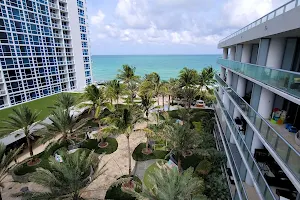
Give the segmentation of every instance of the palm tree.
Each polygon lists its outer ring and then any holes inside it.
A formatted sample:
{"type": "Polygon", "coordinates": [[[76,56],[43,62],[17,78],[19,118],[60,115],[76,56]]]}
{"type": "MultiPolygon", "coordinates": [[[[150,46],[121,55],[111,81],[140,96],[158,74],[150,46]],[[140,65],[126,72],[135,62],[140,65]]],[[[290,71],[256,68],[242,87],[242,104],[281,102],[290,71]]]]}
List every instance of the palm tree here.
{"type": "Polygon", "coordinates": [[[165,104],[164,103],[165,96],[168,95],[168,87],[167,89],[168,85],[168,82],[166,81],[162,81],[161,84],[159,91],[159,93],[162,97],[162,104],[163,110],[165,110],[164,107],[165,104]]]}
{"type": "Polygon", "coordinates": [[[95,156],[93,151],[77,151],[71,154],[68,154],[64,151],[60,152],[63,162],[58,162],[52,157],[49,158],[49,168],[37,168],[35,173],[34,171],[29,180],[50,189],[46,192],[35,192],[31,191],[30,193],[21,194],[26,200],[55,199],[57,200],[62,199],[68,199],[77,200],[82,199],[81,197],[83,188],[85,188],[103,172],[103,167],[100,168],[99,165],[101,161],[97,158],[95,156]]]}
{"type": "Polygon", "coordinates": [[[63,109],[68,109],[73,106],[75,105],[76,101],[75,97],[69,93],[65,93],[63,92],[58,95],[56,100],[54,104],[55,107],[59,107],[63,109]]]}
{"type": "Polygon", "coordinates": [[[212,66],[209,66],[205,68],[199,73],[199,80],[200,90],[202,93],[202,88],[205,87],[207,91],[208,91],[212,90],[210,88],[212,85],[213,87],[216,82],[216,79],[215,81],[214,76],[216,72],[213,68],[212,66]]]}
{"type": "Polygon", "coordinates": [[[132,81],[137,82],[139,78],[139,76],[136,76],[135,73],[136,68],[128,65],[126,64],[122,66],[123,70],[118,70],[119,74],[117,74],[117,79],[121,80],[122,81],[126,84],[127,84],[132,81]]]}
{"type": "Polygon", "coordinates": [[[198,79],[198,75],[196,70],[187,68],[188,67],[184,67],[179,73],[179,78],[180,86],[183,87],[188,87],[192,86],[196,84],[198,79]]]}
{"type": "Polygon", "coordinates": [[[181,88],[180,91],[180,92],[184,99],[186,103],[186,108],[190,108],[192,103],[198,95],[198,91],[195,88],[191,87],[183,87],[185,88],[181,88]]]}
{"type": "Polygon", "coordinates": [[[111,133],[116,134],[123,134],[125,135],[127,139],[128,159],[129,165],[128,170],[128,174],[131,175],[131,162],[130,141],[130,135],[133,133],[135,125],[140,122],[145,120],[143,117],[143,112],[135,105],[129,105],[126,107],[117,107],[115,111],[112,114],[102,120],[108,125],[108,126],[102,129],[103,132],[111,133]]]}
{"type": "Polygon", "coordinates": [[[74,116],[70,114],[69,110],[65,110],[57,108],[51,112],[51,116],[50,114],[49,119],[52,123],[43,123],[47,130],[46,132],[41,132],[40,130],[42,138],[40,142],[43,143],[50,140],[51,139],[60,134],[62,134],[62,137],[58,140],[60,141],[64,141],[72,138],[70,138],[74,131],[77,131],[74,128],[85,124],[87,120],[82,120],[78,122],[77,121],[74,117],[74,116]]]}
{"type": "MultiPolygon", "coordinates": [[[[16,156],[19,154],[23,147],[23,145],[17,149],[11,150],[9,152],[5,153],[6,147],[3,143],[0,143],[0,187],[4,188],[3,187],[3,181],[6,177],[7,176],[9,171],[14,165],[11,165],[11,163],[14,159],[15,161],[16,156]]],[[[0,200],[2,200],[1,191],[0,189],[0,200]]]]}
{"type": "Polygon", "coordinates": [[[110,103],[109,102],[105,94],[105,89],[103,88],[97,88],[96,86],[92,85],[91,85],[87,87],[85,93],[83,94],[86,99],[90,101],[90,102],[81,104],[82,107],[89,107],[90,112],[92,109],[94,112],[94,119],[98,121],[99,127],[99,135],[100,145],[103,144],[105,136],[102,132],[101,134],[101,121],[100,117],[103,110],[106,108],[111,111],[112,109],[113,111],[113,105],[110,103]]]}
{"type": "Polygon", "coordinates": [[[15,108],[12,109],[12,114],[9,115],[7,119],[2,120],[1,131],[1,132],[5,132],[5,133],[14,131],[19,129],[23,130],[26,137],[28,148],[29,148],[30,156],[33,156],[33,153],[31,141],[30,137],[33,132],[33,128],[38,124],[34,122],[36,122],[38,118],[39,112],[35,111],[33,111],[28,107],[25,105],[20,105],[19,107],[15,108]]]}
{"type": "Polygon", "coordinates": [[[154,96],[158,97],[157,98],[157,102],[159,106],[159,95],[160,89],[162,85],[161,83],[161,79],[159,75],[159,74],[155,73],[157,72],[153,72],[150,74],[146,74],[145,77],[145,81],[149,81],[147,82],[151,83],[154,94],[154,96]]]}
{"type": "Polygon", "coordinates": [[[169,81],[169,100],[171,95],[172,99],[172,103],[173,101],[173,99],[178,96],[178,94],[180,90],[180,84],[178,79],[170,78],[169,81]]]}
{"type": "Polygon", "coordinates": [[[123,95],[125,91],[125,89],[124,85],[117,80],[112,80],[107,83],[107,88],[108,92],[111,96],[112,101],[113,100],[116,100],[118,105],[119,102],[119,98],[120,100],[121,95],[123,95]]]}
{"type": "Polygon", "coordinates": [[[150,109],[153,105],[152,98],[152,94],[150,93],[146,94],[140,94],[141,101],[141,105],[142,109],[144,112],[146,116],[147,120],[148,123],[149,119],[149,111],[150,109]]]}
{"type": "Polygon", "coordinates": [[[133,190],[125,190],[137,199],[142,200],[147,200],[145,199],[154,200],[158,199],[161,200],[205,200],[207,199],[205,195],[203,195],[204,187],[204,181],[200,178],[193,176],[193,168],[190,168],[179,174],[178,170],[173,170],[167,169],[161,168],[163,169],[156,169],[153,173],[149,174],[149,181],[152,188],[144,187],[143,192],[139,193],[133,190]]]}
{"type": "Polygon", "coordinates": [[[133,81],[129,81],[127,84],[127,88],[129,92],[129,94],[130,102],[133,103],[134,99],[136,96],[136,94],[139,88],[137,82],[133,81]]]}
{"type": "Polygon", "coordinates": [[[170,154],[175,154],[177,157],[177,162],[178,168],[181,172],[182,168],[182,159],[186,154],[193,153],[198,153],[199,147],[199,143],[201,143],[201,138],[199,134],[197,134],[195,130],[191,129],[189,124],[185,123],[182,125],[178,124],[180,123],[175,123],[171,126],[167,126],[164,131],[164,135],[167,141],[168,141],[168,145],[170,150],[170,154]]]}

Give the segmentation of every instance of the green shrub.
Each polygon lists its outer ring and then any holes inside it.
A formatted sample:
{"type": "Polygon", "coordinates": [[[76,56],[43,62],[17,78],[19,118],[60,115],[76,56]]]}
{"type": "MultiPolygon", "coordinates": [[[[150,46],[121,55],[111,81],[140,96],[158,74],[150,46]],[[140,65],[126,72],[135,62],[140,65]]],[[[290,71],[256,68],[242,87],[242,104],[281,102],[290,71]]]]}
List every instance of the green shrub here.
{"type": "Polygon", "coordinates": [[[93,139],[86,140],[86,141],[81,144],[81,148],[85,148],[91,150],[95,150],[94,152],[98,154],[103,154],[101,153],[110,154],[117,150],[118,146],[118,143],[116,139],[108,137],[107,139],[106,137],[106,143],[107,141],[109,145],[105,148],[99,148],[98,146],[99,142],[97,140],[93,139]]]}
{"type": "Polygon", "coordinates": [[[142,150],[147,147],[145,143],[140,143],[135,149],[132,154],[133,159],[137,161],[144,161],[154,159],[165,159],[165,158],[168,153],[168,151],[156,150],[152,152],[154,153],[147,155],[142,153],[142,150]]]}

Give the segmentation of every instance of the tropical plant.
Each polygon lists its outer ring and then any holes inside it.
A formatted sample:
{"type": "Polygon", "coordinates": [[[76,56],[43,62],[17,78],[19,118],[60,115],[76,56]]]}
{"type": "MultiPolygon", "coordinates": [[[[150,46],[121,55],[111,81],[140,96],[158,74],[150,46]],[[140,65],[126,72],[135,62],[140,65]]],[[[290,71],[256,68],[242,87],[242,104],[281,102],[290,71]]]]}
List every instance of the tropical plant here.
{"type": "Polygon", "coordinates": [[[134,105],[128,105],[124,107],[117,107],[110,115],[105,118],[103,118],[103,122],[107,124],[108,126],[102,129],[103,132],[115,134],[123,134],[125,135],[127,140],[128,160],[129,167],[128,168],[128,174],[131,175],[131,162],[130,141],[130,135],[133,133],[135,125],[145,120],[144,116],[143,118],[143,113],[138,106],[134,105]]]}
{"type": "Polygon", "coordinates": [[[182,125],[178,123],[175,123],[171,126],[167,126],[164,131],[164,136],[168,142],[168,147],[171,151],[170,150],[170,154],[175,154],[177,158],[177,162],[178,168],[181,172],[182,168],[182,161],[183,157],[190,153],[199,153],[199,148],[200,150],[199,143],[200,145],[202,139],[199,134],[196,133],[195,130],[191,129],[189,124],[186,123],[182,125]]]}
{"type": "Polygon", "coordinates": [[[135,72],[136,68],[128,65],[126,64],[122,66],[123,70],[118,70],[119,74],[117,74],[117,79],[121,80],[122,81],[127,84],[130,82],[134,81],[135,82],[139,80],[139,76],[135,75],[135,72]]]}
{"type": "Polygon", "coordinates": [[[195,85],[196,83],[197,85],[198,75],[198,74],[196,70],[194,69],[190,69],[186,67],[184,67],[179,73],[179,77],[180,87],[190,87],[195,85]]]}
{"type": "Polygon", "coordinates": [[[91,85],[87,87],[84,94],[83,94],[86,99],[90,101],[86,103],[81,103],[81,107],[89,107],[89,111],[93,111],[93,115],[94,119],[98,121],[99,127],[99,132],[98,137],[99,135],[100,144],[104,142],[104,139],[107,135],[101,132],[101,121],[100,117],[102,113],[102,112],[105,108],[111,111],[114,109],[112,104],[110,103],[109,102],[105,94],[105,92],[106,92],[104,88],[97,88],[96,86],[92,85],[91,85]]]}
{"type": "Polygon", "coordinates": [[[224,184],[226,181],[223,175],[218,173],[215,173],[211,174],[205,178],[205,185],[204,194],[206,194],[209,199],[227,200],[230,199],[230,193],[229,188],[227,184],[224,184]]]}
{"type": "Polygon", "coordinates": [[[186,88],[181,88],[180,91],[181,95],[182,95],[186,105],[186,108],[189,108],[190,110],[192,102],[195,100],[198,94],[198,90],[192,87],[184,87],[186,88]]]}
{"type": "Polygon", "coordinates": [[[133,81],[129,81],[127,84],[127,89],[129,93],[129,98],[131,103],[133,103],[134,99],[136,96],[136,94],[139,88],[138,85],[138,83],[133,81]]]}
{"type": "Polygon", "coordinates": [[[213,68],[212,66],[209,66],[205,68],[199,73],[199,82],[201,94],[202,96],[202,88],[205,87],[207,91],[209,91],[211,90],[210,87],[215,85],[216,81],[214,78],[214,76],[216,72],[213,68]]]}
{"type": "Polygon", "coordinates": [[[190,168],[181,173],[177,170],[163,169],[156,169],[153,173],[149,175],[149,181],[153,187],[151,188],[145,187],[143,191],[139,193],[133,190],[125,190],[129,193],[133,195],[136,199],[143,200],[157,200],[155,199],[164,200],[205,200],[207,199],[205,195],[203,195],[204,183],[202,179],[194,176],[193,173],[193,168],[190,168]]]}
{"type": "MultiPolygon", "coordinates": [[[[42,130],[41,131],[37,131],[42,138],[39,142],[43,143],[59,135],[59,134],[63,135],[57,140],[61,142],[67,140],[72,141],[73,134],[78,134],[77,130],[84,125],[87,121],[87,119],[83,119],[79,121],[76,120],[74,116],[70,114],[69,110],[65,110],[57,108],[50,113],[52,114],[48,117],[51,123],[41,123],[46,127],[46,131],[42,130]]],[[[78,133],[82,134],[81,132],[78,133]]]]}
{"type": "Polygon", "coordinates": [[[145,114],[147,119],[147,123],[149,119],[149,111],[152,106],[153,106],[152,97],[151,92],[149,95],[149,93],[147,94],[140,94],[141,102],[141,107],[145,114]]]}
{"type": "Polygon", "coordinates": [[[165,101],[165,96],[169,95],[168,94],[168,82],[166,81],[162,81],[161,84],[159,91],[159,94],[162,98],[162,106],[163,110],[165,110],[164,108],[165,104],[164,101],[165,103],[164,99],[165,101]]]}
{"type": "Polygon", "coordinates": [[[73,106],[75,105],[76,101],[75,97],[69,93],[67,93],[63,92],[58,95],[56,100],[54,104],[54,108],[57,107],[64,109],[68,109],[73,106]]]}
{"type": "Polygon", "coordinates": [[[26,137],[28,148],[29,148],[30,156],[33,156],[33,153],[31,139],[31,135],[34,131],[34,127],[38,124],[34,122],[36,122],[38,118],[39,112],[35,111],[33,111],[28,107],[25,105],[20,105],[19,107],[15,108],[12,109],[12,114],[8,115],[8,119],[4,119],[2,120],[1,131],[2,132],[6,133],[14,131],[19,129],[23,130],[26,137]]]}
{"type": "Polygon", "coordinates": [[[119,100],[122,95],[125,94],[125,89],[124,85],[117,80],[111,80],[113,81],[109,81],[106,86],[107,86],[107,94],[109,94],[109,96],[112,100],[116,100],[118,105],[119,101],[119,100]]]}
{"type": "Polygon", "coordinates": [[[161,79],[159,75],[159,74],[155,73],[157,72],[153,72],[149,74],[146,74],[145,77],[145,81],[146,81],[151,84],[150,85],[153,90],[153,95],[157,97],[157,102],[159,106],[159,95],[160,89],[162,85],[161,83],[161,79]]]}
{"type": "MultiPolygon", "coordinates": [[[[23,145],[17,149],[11,150],[6,153],[5,154],[6,148],[6,146],[2,143],[0,143],[0,187],[4,188],[3,184],[3,181],[6,177],[7,176],[9,171],[14,165],[11,164],[13,160],[15,160],[18,154],[19,154],[23,147],[23,145]]],[[[0,189],[0,200],[2,200],[1,191],[0,189]]]]}
{"type": "Polygon", "coordinates": [[[60,156],[61,154],[63,162],[57,162],[54,157],[49,157],[49,168],[37,168],[35,172],[29,178],[31,182],[34,182],[47,188],[50,190],[46,192],[38,192],[30,191],[29,193],[25,193],[21,194],[25,200],[30,200],[41,200],[39,199],[52,200],[68,199],[77,200],[82,199],[81,196],[84,188],[85,188],[94,180],[105,171],[104,170],[105,163],[102,167],[98,167],[101,161],[95,156],[93,151],[76,151],[75,153],[69,154],[63,151],[60,151],[60,156]]]}

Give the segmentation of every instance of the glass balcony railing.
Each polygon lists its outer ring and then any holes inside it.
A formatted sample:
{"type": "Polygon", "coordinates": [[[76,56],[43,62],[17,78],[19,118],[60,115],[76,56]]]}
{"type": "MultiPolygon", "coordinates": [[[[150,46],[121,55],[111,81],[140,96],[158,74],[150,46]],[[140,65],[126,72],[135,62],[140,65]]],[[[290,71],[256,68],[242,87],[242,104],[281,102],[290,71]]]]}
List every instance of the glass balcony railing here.
{"type": "MultiPolygon", "coordinates": [[[[247,159],[246,161],[251,171],[249,171],[252,175],[259,189],[261,194],[264,198],[265,199],[271,200],[275,200],[277,199],[273,193],[267,182],[264,177],[257,163],[252,155],[250,150],[247,146],[246,143],[242,137],[243,134],[241,133],[240,132],[233,120],[232,116],[230,116],[228,112],[224,106],[217,92],[215,92],[215,95],[220,106],[220,109],[216,109],[216,111],[219,116],[220,119],[221,115],[221,110],[223,111],[222,112],[225,117],[227,123],[227,127],[230,127],[234,136],[236,139],[240,148],[239,149],[240,154],[243,154],[244,158],[247,159]]],[[[227,139],[228,140],[230,139],[230,135],[227,139]]]]}
{"type": "MultiPolygon", "coordinates": [[[[237,199],[248,200],[247,192],[246,191],[243,183],[239,173],[237,165],[233,157],[233,155],[229,146],[225,139],[223,134],[221,133],[219,133],[223,141],[223,143],[222,150],[226,153],[227,157],[227,161],[231,163],[232,176],[233,175],[235,179],[235,185],[240,197],[238,199],[237,197],[239,196],[235,195],[234,199],[237,199]]],[[[220,122],[220,126],[221,126],[223,130],[226,130],[226,124],[222,123],[221,124],[220,118],[221,120],[221,116],[217,114],[219,120],[217,121],[220,122]]]]}
{"type": "Polygon", "coordinates": [[[275,88],[284,92],[297,98],[300,98],[300,73],[296,72],[288,71],[280,69],[273,69],[268,67],[251,64],[247,63],[243,63],[226,59],[222,59],[220,57],[217,61],[217,63],[222,65],[236,72],[244,75],[275,88]]]}
{"type": "Polygon", "coordinates": [[[242,98],[237,95],[217,74],[215,77],[218,82],[223,88],[226,92],[240,108],[244,112],[240,112],[248,122],[252,124],[260,135],[261,135],[265,142],[269,144],[269,145],[281,160],[287,167],[297,180],[299,183],[300,179],[300,153],[287,141],[262,117],[242,98]]]}

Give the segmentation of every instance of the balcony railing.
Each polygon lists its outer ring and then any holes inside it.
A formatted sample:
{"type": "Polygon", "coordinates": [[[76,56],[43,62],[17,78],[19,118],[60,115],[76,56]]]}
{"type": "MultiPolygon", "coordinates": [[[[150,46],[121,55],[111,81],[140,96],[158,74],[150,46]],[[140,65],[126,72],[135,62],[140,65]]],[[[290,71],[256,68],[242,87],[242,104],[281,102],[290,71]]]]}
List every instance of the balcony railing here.
{"type": "Polygon", "coordinates": [[[4,108],[9,106],[9,104],[0,104],[0,108],[4,108]]]}
{"type": "Polygon", "coordinates": [[[69,77],[70,80],[73,81],[75,80],[75,77],[69,77]]]}
{"type": "Polygon", "coordinates": [[[60,17],[56,14],[54,13],[53,13],[51,13],[51,17],[58,18],[60,17]]]}
{"type": "Polygon", "coordinates": [[[52,27],[56,28],[60,28],[62,27],[58,24],[52,23],[52,27]]]}
{"type": "Polygon", "coordinates": [[[58,64],[61,65],[65,65],[66,64],[65,61],[58,61],[58,64]]]}
{"type": "Polygon", "coordinates": [[[225,41],[242,33],[259,25],[280,15],[299,6],[300,6],[300,1],[298,0],[293,0],[288,2],[282,6],[271,12],[262,17],[248,25],[230,35],[220,41],[220,43],[225,41]]]}
{"type": "Polygon", "coordinates": [[[75,72],[75,69],[68,69],[68,72],[71,73],[75,72]]]}
{"type": "Polygon", "coordinates": [[[72,45],[70,44],[65,43],[65,47],[72,47],[72,45]]]}
{"type": "Polygon", "coordinates": [[[222,115],[226,117],[227,127],[230,127],[231,130],[238,143],[239,147],[237,146],[239,150],[240,154],[244,155],[245,161],[248,165],[250,169],[251,170],[248,170],[252,175],[256,184],[260,191],[260,192],[264,199],[272,199],[276,200],[277,199],[273,193],[266,180],[257,163],[252,155],[250,150],[247,146],[242,136],[244,134],[240,133],[239,129],[234,122],[232,117],[229,114],[222,102],[217,92],[215,92],[215,95],[220,106],[220,109],[217,108],[216,111],[219,117],[220,120],[221,118],[221,109],[222,111],[222,115]]]}
{"type": "Polygon", "coordinates": [[[49,2],[49,6],[53,8],[58,8],[58,5],[57,5],[53,3],[49,2]]]}
{"type": "MultiPolygon", "coordinates": [[[[234,177],[236,189],[237,189],[238,193],[234,194],[237,198],[233,198],[235,199],[239,199],[248,200],[247,192],[246,191],[244,185],[240,176],[238,168],[230,148],[228,144],[225,139],[224,135],[221,133],[219,133],[222,139],[223,146],[222,146],[224,151],[225,151],[227,159],[230,164],[230,169],[231,167],[233,177],[234,177]],[[236,195],[237,194],[238,194],[238,197],[236,195]]],[[[220,124],[219,123],[217,124],[221,126],[219,127],[222,128],[222,133],[224,131],[226,127],[222,126],[225,124],[220,124]]],[[[219,122],[221,121],[219,120],[216,121],[219,122]]]]}
{"type": "Polygon", "coordinates": [[[60,2],[67,3],[67,1],[65,0],[59,0],[60,2]]]}
{"type": "Polygon", "coordinates": [[[71,36],[69,35],[64,35],[64,38],[67,39],[71,39],[71,36]]]}
{"type": "Polygon", "coordinates": [[[70,30],[70,27],[66,25],[62,25],[62,28],[65,30],[70,30]]]}
{"type": "Polygon", "coordinates": [[[68,82],[68,78],[63,78],[62,77],[61,82],[68,82]]]}
{"type": "Polygon", "coordinates": [[[60,6],[60,10],[67,11],[67,8],[65,7],[60,6]]]}
{"type": "Polygon", "coordinates": [[[297,98],[300,98],[300,74],[299,72],[295,72],[278,69],[269,68],[269,67],[262,66],[234,61],[220,58],[217,62],[225,67],[229,68],[234,71],[254,79],[258,81],[273,87],[297,98]]]}
{"type": "Polygon", "coordinates": [[[299,183],[300,177],[300,153],[286,140],[279,133],[262,117],[242,98],[237,95],[217,74],[215,77],[218,82],[229,96],[238,106],[243,112],[241,113],[249,124],[251,123],[255,128],[260,135],[269,146],[277,155],[280,159],[287,167],[299,183]]]}
{"type": "Polygon", "coordinates": [[[74,61],[67,61],[67,64],[70,65],[74,64],[74,61]]]}
{"type": "Polygon", "coordinates": [[[66,55],[69,56],[73,56],[73,53],[71,52],[66,52],[66,55]]]}
{"type": "Polygon", "coordinates": [[[67,21],[69,20],[69,18],[65,16],[61,16],[61,19],[67,21]]]}
{"type": "Polygon", "coordinates": [[[65,53],[61,52],[57,52],[57,54],[56,52],[57,56],[65,56],[65,53]]]}
{"type": "Polygon", "coordinates": [[[66,74],[68,72],[65,70],[59,70],[60,74],[66,74]]]}
{"type": "Polygon", "coordinates": [[[57,38],[62,38],[62,35],[61,34],[53,33],[53,36],[57,38]]]}
{"type": "Polygon", "coordinates": [[[0,95],[2,95],[6,94],[6,91],[4,90],[0,90],[0,95]]]}
{"type": "Polygon", "coordinates": [[[0,83],[4,81],[2,80],[4,79],[0,78],[0,83]]]}

